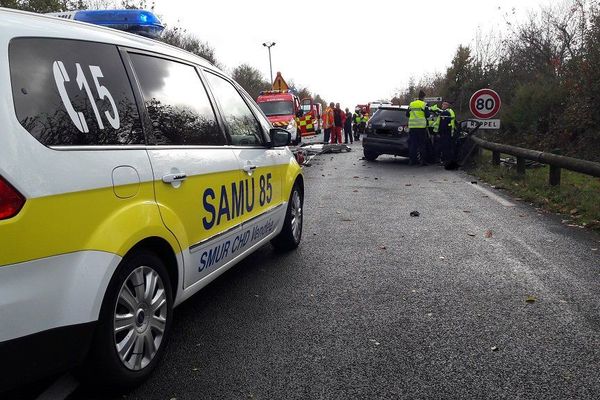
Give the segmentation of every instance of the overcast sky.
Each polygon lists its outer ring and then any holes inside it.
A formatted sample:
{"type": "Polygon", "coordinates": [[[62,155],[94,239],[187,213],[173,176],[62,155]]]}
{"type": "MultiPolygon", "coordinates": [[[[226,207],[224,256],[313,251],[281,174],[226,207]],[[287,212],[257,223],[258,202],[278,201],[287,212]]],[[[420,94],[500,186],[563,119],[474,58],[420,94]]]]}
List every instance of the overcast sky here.
{"type": "Polygon", "coordinates": [[[257,68],[269,79],[268,51],[261,43],[268,41],[277,42],[272,49],[273,76],[280,70],[286,80],[293,79],[298,85],[307,87],[328,101],[334,101],[353,109],[356,104],[382,99],[390,99],[398,89],[405,87],[411,75],[417,81],[425,74],[444,71],[459,44],[472,44],[479,28],[484,33],[493,30],[498,33],[506,29],[507,13],[511,19],[524,16],[530,10],[538,10],[541,4],[548,4],[549,0],[433,0],[416,2],[399,0],[361,1],[305,1],[261,0],[250,1],[210,0],[156,0],[156,12],[162,17],[163,23],[184,28],[212,46],[216,51],[216,58],[227,67],[227,73],[242,63],[247,63],[257,68]],[[517,12],[515,18],[510,11],[514,7],[517,12]]]}

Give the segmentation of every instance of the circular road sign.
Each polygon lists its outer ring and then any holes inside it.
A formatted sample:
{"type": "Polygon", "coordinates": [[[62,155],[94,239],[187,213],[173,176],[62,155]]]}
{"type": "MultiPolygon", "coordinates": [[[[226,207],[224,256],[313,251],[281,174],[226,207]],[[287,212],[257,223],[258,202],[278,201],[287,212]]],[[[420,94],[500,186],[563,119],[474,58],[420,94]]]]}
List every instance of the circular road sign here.
{"type": "Polygon", "coordinates": [[[493,90],[489,89],[480,89],[471,96],[470,103],[470,111],[476,118],[485,119],[489,119],[495,116],[499,111],[501,104],[500,96],[493,90]]]}

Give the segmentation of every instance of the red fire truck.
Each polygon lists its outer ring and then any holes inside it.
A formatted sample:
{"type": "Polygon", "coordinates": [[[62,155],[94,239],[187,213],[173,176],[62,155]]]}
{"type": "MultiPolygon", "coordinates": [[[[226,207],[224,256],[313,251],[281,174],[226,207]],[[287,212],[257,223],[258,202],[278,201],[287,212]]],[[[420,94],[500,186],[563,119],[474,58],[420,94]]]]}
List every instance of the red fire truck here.
{"type": "Polygon", "coordinates": [[[257,99],[257,103],[274,127],[281,127],[290,131],[295,142],[300,142],[302,136],[312,136],[321,129],[321,105],[314,103],[312,99],[308,98],[302,99],[302,106],[297,95],[292,92],[279,71],[273,84],[273,90],[265,91],[261,92],[257,99]]]}
{"type": "Polygon", "coordinates": [[[293,138],[295,136],[297,128],[295,119],[300,109],[300,102],[298,97],[289,90],[272,90],[261,92],[257,99],[257,103],[274,127],[281,127],[290,130],[293,138]]]}

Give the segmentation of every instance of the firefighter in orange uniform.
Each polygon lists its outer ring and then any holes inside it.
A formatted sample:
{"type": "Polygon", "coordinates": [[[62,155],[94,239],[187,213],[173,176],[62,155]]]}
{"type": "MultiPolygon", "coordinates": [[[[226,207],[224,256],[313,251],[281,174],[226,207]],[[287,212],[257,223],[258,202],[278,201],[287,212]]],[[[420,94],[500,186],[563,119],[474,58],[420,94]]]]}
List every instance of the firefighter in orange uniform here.
{"type": "Polygon", "coordinates": [[[324,139],[324,143],[329,143],[330,138],[334,124],[334,107],[335,105],[332,101],[322,114],[323,119],[324,139]]]}

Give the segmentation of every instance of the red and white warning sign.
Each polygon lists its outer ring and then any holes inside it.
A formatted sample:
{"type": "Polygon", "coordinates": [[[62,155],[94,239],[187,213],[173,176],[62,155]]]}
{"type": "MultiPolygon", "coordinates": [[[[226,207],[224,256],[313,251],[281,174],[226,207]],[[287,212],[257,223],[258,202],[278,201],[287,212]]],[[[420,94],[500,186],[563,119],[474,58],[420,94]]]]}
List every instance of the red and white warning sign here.
{"type": "Polygon", "coordinates": [[[501,99],[497,92],[491,89],[480,89],[471,96],[470,103],[470,111],[476,118],[483,119],[489,119],[495,116],[500,109],[501,103],[501,99]]]}

